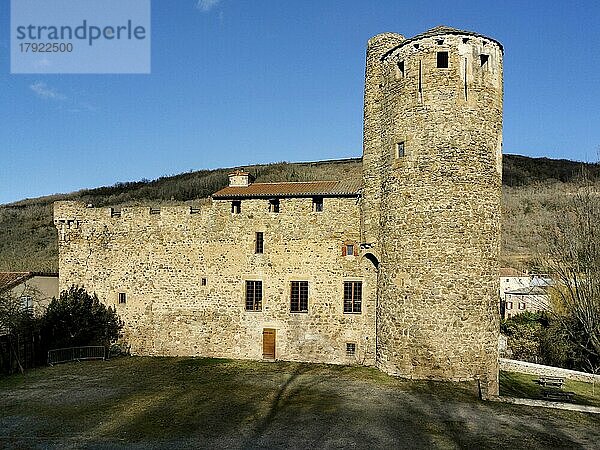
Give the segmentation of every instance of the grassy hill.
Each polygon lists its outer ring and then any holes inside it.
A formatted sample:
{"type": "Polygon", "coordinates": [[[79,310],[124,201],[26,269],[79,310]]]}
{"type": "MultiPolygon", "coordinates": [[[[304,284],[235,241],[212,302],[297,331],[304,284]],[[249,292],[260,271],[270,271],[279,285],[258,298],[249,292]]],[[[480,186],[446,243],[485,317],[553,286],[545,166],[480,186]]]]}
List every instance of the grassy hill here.
{"type": "MultiPolygon", "coordinates": [[[[190,172],[149,181],[118,183],[112,186],[89,189],[67,194],[60,194],[24,200],[0,206],[0,271],[15,270],[57,271],[57,236],[52,217],[52,202],[59,200],[79,200],[94,206],[179,203],[184,202],[192,203],[208,196],[227,184],[227,175],[233,168],[190,172]]],[[[600,166],[568,161],[510,155],[504,155],[503,247],[502,264],[507,265],[527,265],[533,253],[536,240],[536,230],[550,219],[553,211],[560,210],[562,202],[568,193],[576,189],[576,179],[584,167],[594,180],[600,179],[600,166]]],[[[361,158],[302,163],[279,163],[244,167],[254,174],[258,182],[325,180],[361,177],[361,158]]]]}

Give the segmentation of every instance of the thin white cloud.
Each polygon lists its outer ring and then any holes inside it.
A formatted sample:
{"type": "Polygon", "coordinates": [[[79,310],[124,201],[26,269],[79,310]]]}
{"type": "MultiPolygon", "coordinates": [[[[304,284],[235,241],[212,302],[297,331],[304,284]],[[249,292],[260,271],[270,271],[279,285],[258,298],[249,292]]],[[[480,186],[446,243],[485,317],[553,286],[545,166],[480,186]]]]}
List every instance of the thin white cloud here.
{"type": "Polygon", "coordinates": [[[208,12],[218,5],[223,0],[198,0],[197,5],[196,3],[196,8],[202,11],[203,12],[208,12]]]}
{"type": "Polygon", "coordinates": [[[39,97],[45,99],[55,100],[62,101],[68,98],[63,94],[48,86],[46,83],[37,81],[28,87],[39,97]]]}

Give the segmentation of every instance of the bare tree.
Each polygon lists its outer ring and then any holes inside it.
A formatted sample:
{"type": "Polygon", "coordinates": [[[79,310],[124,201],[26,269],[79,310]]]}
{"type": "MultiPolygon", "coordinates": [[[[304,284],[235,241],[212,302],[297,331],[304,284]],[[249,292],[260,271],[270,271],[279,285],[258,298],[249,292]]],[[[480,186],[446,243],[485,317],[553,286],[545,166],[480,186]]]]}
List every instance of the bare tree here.
{"type": "Polygon", "coordinates": [[[572,359],[579,368],[597,374],[600,370],[600,193],[597,187],[584,175],[577,191],[571,195],[564,208],[555,212],[554,222],[547,225],[543,237],[544,256],[541,261],[556,282],[552,288],[554,302],[552,316],[558,323],[563,335],[568,341],[572,359]]]}

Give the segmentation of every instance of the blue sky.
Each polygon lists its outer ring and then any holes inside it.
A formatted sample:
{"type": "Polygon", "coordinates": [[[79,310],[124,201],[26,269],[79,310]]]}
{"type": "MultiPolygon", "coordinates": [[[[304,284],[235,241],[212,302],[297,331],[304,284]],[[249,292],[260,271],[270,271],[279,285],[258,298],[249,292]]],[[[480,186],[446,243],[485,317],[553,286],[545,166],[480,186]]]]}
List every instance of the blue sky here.
{"type": "Polygon", "coordinates": [[[152,73],[148,75],[10,75],[8,0],[0,0],[0,204],[44,195],[201,169],[280,161],[306,161],[360,156],[362,144],[362,106],[365,46],[369,37],[390,30],[409,37],[441,24],[483,33],[502,42],[505,49],[504,153],[595,161],[600,145],[600,1],[415,1],[289,0],[152,0],[152,73]]]}

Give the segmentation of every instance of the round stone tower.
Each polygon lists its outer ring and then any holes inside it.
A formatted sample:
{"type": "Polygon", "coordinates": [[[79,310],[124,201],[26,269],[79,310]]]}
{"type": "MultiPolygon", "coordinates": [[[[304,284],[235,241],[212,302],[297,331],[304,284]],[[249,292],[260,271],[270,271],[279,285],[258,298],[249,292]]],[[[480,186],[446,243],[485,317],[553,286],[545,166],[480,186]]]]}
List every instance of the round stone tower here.
{"type": "Polygon", "coordinates": [[[379,261],[377,331],[378,366],[386,372],[414,378],[448,379],[453,380],[480,379],[484,393],[495,395],[498,389],[498,305],[501,187],[502,99],[503,95],[502,68],[503,48],[497,41],[476,33],[445,27],[438,27],[410,39],[388,33],[370,39],[367,53],[362,207],[363,245],[379,261]]]}

